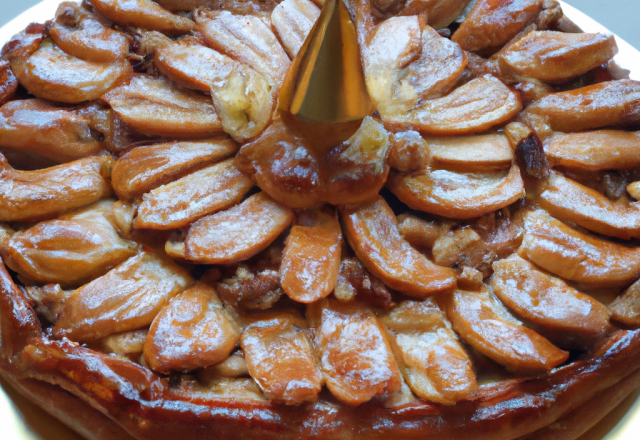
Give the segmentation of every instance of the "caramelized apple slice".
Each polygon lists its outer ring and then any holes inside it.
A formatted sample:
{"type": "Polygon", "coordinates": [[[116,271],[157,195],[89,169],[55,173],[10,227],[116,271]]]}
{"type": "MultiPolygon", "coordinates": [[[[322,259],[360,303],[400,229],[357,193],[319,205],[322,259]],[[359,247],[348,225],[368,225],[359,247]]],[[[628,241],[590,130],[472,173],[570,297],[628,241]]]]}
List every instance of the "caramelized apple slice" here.
{"type": "Polygon", "coordinates": [[[405,7],[402,12],[402,15],[415,15],[426,14],[428,24],[435,29],[442,29],[447,27],[457,19],[462,13],[470,0],[412,0],[406,2],[405,7]]]}
{"type": "Polygon", "coordinates": [[[247,15],[235,15],[228,11],[222,11],[211,13],[207,13],[203,11],[197,11],[195,18],[198,25],[198,29],[204,36],[212,48],[269,77],[277,90],[283,81],[290,64],[289,58],[277,38],[267,24],[257,16],[247,15]]]}
{"type": "Polygon", "coordinates": [[[138,247],[135,243],[121,239],[116,230],[111,210],[112,201],[100,202],[77,213],[71,213],[59,219],[40,223],[13,236],[3,251],[3,258],[6,264],[21,275],[22,279],[38,284],[55,283],[64,287],[81,285],[103,275],[111,269],[134,255],[138,247]]]}
{"type": "Polygon", "coordinates": [[[467,62],[466,55],[457,45],[442,37],[433,29],[425,24],[420,16],[394,17],[383,22],[375,28],[364,57],[365,76],[368,90],[375,105],[383,118],[393,118],[401,116],[429,99],[439,98],[449,92],[455,85],[467,62]]]}
{"type": "Polygon", "coordinates": [[[458,43],[464,50],[472,52],[494,52],[514,38],[526,25],[534,20],[542,10],[544,0],[478,0],[470,12],[452,37],[452,41],[458,43]]]}
{"type": "Polygon", "coordinates": [[[387,183],[388,188],[402,201],[414,209],[450,218],[467,219],[481,216],[507,206],[513,203],[525,195],[524,185],[518,167],[514,164],[508,173],[502,171],[478,173],[462,173],[440,169],[429,169],[425,172],[413,174],[407,174],[392,172],[387,183]]]}
{"type": "Polygon", "coordinates": [[[106,26],[84,8],[74,2],[64,2],[58,7],[55,20],[49,29],[49,34],[59,48],[70,55],[87,61],[106,62],[124,60],[129,51],[129,42],[124,34],[106,26]]]}
{"type": "Polygon", "coordinates": [[[449,169],[475,171],[488,171],[509,168],[514,160],[514,152],[506,136],[502,134],[489,134],[483,135],[460,137],[448,137],[426,138],[431,154],[432,163],[436,166],[445,167],[449,169]]]}
{"type": "Polygon", "coordinates": [[[272,200],[266,193],[259,193],[252,196],[236,207],[201,219],[193,224],[185,240],[185,255],[187,260],[203,264],[229,264],[250,258],[265,249],[292,223],[294,215],[293,211],[272,200]]]}
{"type": "Polygon", "coordinates": [[[596,287],[601,286],[606,287],[627,286],[640,276],[640,247],[631,248],[600,239],[571,228],[561,222],[550,217],[544,212],[537,211],[526,216],[525,229],[526,233],[518,253],[544,269],[565,279],[596,287]]]}
{"type": "Polygon", "coordinates": [[[615,56],[618,51],[614,36],[610,35],[581,33],[567,33],[551,31],[542,31],[529,33],[496,55],[502,69],[523,76],[537,79],[549,83],[561,82],[581,75],[606,63],[615,56]]]}
{"type": "Polygon", "coordinates": [[[197,137],[209,136],[223,131],[220,119],[210,98],[197,93],[181,89],[167,80],[146,75],[137,75],[132,80],[130,84],[119,87],[106,94],[104,98],[118,115],[130,126],[139,131],[146,134],[172,137],[197,137]]]}
{"type": "Polygon", "coordinates": [[[67,300],[60,316],[53,330],[55,337],[60,339],[65,337],[78,342],[88,342],[108,336],[112,334],[141,328],[150,325],[156,316],[171,299],[194,282],[187,272],[171,261],[145,251],[131,258],[103,276],[76,290],[67,300]]]}
{"type": "Polygon", "coordinates": [[[317,401],[324,381],[323,377],[316,364],[315,354],[310,340],[306,333],[308,325],[306,321],[295,312],[281,312],[276,314],[264,317],[255,323],[248,326],[242,335],[241,341],[248,370],[250,374],[258,384],[264,394],[268,399],[283,402],[290,405],[317,401]]]}
{"type": "Polygon", "coordinates": [[[440,135],[458,135],[478,133],[509,120],[518,114],[522,107],[519,97],[500,81],[489,74],[466,83],[445,97],[426,101],[411,111],[384,117],[385,121],[410,127],[425,134],[440,135]]]}
{"type": "Polygon", "coordinates": [[[9,102],[0,108],[0,146],[35,153],[58,162],[66,162],[98,154],[103,148],[103,143],[93,137],[90,124],[87,119],[65,110],[36,99],[29,99],[9,102]]]}
{"type": "Polygon", "coordinates": [[[602,170],[631,170],[640,167],[640,132],[628,132],[620,130],[601,130],[588,132],[567,134],[559,133],[555,134],[545,142],[545,151],[550,165],[584,169],[593,171],[602,170]]]}
{"type": "Polygon", "coordinates": [[[213,163],[232,155],[237,151],[237,145],[229,139],[218,138],[209,140],[189,142],[173,142],[135,148],[120,157],[113,168],[112,177],[113,188],[120,199],[129,200],[140,196],[162,185],[167,184],[205,165],[213,163]]]}
{"type": "Polygon", "coordinates": [[[340,260],[342,240],[342,230],[335,214],[324,210],[316,210],[301,215],[297,225],[292,228],[287,239],[280,270],[282,288],[292,300],[304,303],[311,303],[326,297],[336,288],[340,266],[340,260]]]}
{"type": "Polygon", "coordinates": [[[389,395],[401,390],[402,379],[384,330],[374,313],[361,303],[357,301],[342,303],[334,299],[327,298],[307,306],[307,318],[315,330],[315,344],[318,351],[320,366],[328,388],[338,399],[350,405],[357,405],[367,402],[377,396],[389,395]]]}
{"type": "Polygon", "coordinates": [[[635,238],[640,238],[640,205],[636,203],[613,202],[605,196],[594,190],[565,177],[561,173],[553,172],[547,182],[539,198],[540,205],[552,215],[563,220],[573,222],[585,228],[600,234],[626,239],[635,238]]]}
{"type": "Polygon", "coordinates": [[[563,280],[551,276],[537,269],[534,265],[518,256],[514,255],[506,259],[493,263],[494,274],[490,281],[493,291],[507,307],[532,324],[543,334],[560,345],[569,348],[582,348],[592,346],[594,342],[604,337],[612,328],[609,322],[610,313],[605,306],[587,295],[583,294],[567,285],[563,280]]]}
{"type": "Polygon", "coordinates": [[[186,87],[206,92],[211,92],[216,109],[221,118],[221,122],[225,131],[241,143],[261,132],[270,120],[274,104],[273,90],[267,79],[260,73],[211,49],[195,44],[175,42],[159,34],[146,37],[153,40],[155,52],[154,65],[171,79],[186,87]]]}
{"type": "Polygon", "coordinates": [[[420,298],[455,287],[455,273],[450,269],[437,266],[432,263],[424,256],[408,244],[401,236],[398,230],[397,222],[393,212],[382,197],[378,196],[374,201],[359,205],[349,205],[340,207],[346,235],[357,256],[372,274],[382,280],[387,286],[412,296],[420,298]]]}
{"type": "Polygon", "coordinates": [[[388,328],[397,348],[397,353],[405,380],[414,393],[419,397],[433,402],[450,405],[466,398],[477,388],[475,373],[470,359],[458,340],[444,314],[431,298],[422,302],[404,301],[381,319],[382,324],[388,328]]]}
{"type": "Polygon", "coordinates": [[[612,313],[612,318],[628,326],[636,327],[640,326],[640,281],[637,281],[616,298],[609,306],[612,313]]]}
{"type": "Polygon", "coordinates": [[[173,35],[180,35],[188,33],[196,27],[193,21],[181,16],[173,14],[161,7],[156,3],[150,0],[90,0],[90,4],[101,14],[110,20],[118,24],[132,26],[144,29],[153,30],[173,35]]]}
{"type": "Polygon", "coordinates": [[[640,120],[640,111],[636,103],[640,100],[640,82],[629,80],[617,80],[597,84],[569,91],[552,94],[529,105],[523,114],[524,119],[533,119],[540,118],[547,123],[552,130],[569,133],[611,126],[630,125],[637,124],[640,120]]]}
{"type": "Polygon", "coordinates": [[[127,60],[121,60],[108,63],[101,63],[90,61],[85,61],[67,54],[55,45],[51,39],[47,38],[43,40],[38,49],[28,58],[13,58],[11,62],[12,70],[19,82],[32,94],[39,98],[59,102],[72,104],[95,100],[130,77],[133,72],[131,65],[127,60]]]}
{"type": "Polygon", "coordinates": [[[309,145],[308,141],[294,133],[280,118],[276,118],[256,140],[243,146],[238,154],[238,162],[243,164],[248,172],[253,172],[257,183],[259,187],[277,201],[295,209],[306,209],[319,204],[323,201],[325,189],[324,181],[325,175],[321,171],[322,162],[309,145]]]}
{"type": "Polygon", "coordinates": [[[253,179],[239,171],[234,165],[234,159],[229,159],[195,172],[176,181],[155,189],[143,196],[134,225],[135,228],[164,229],[176,229],[186,226],[207,215],[230,207],[240,202],[245,194],[254,186],[253,179]]]}
{"type": "Polygon", "coordinates": [[[147,363],[152,370],[167,374],[172,371],[190,371],[219,363],[228,358],[240,338],[239,332],[225,314],[222,304],[213,288],[203,283],[199,283],[183,292],[171,300],[154,319],[144,346],[144,356],[147,363]]]}
{"type": "Polygon", "coordinates": [[[102,156],[83,159],[39,171],[22,171],[11,169],[4,156],[0,155],[0,221],[14,222],[23,221],[37,221],[53,217],[63,212],[79,208],[93,203],[102,198],[109,196],[112,192],[109,180],[113,159],[109,156],[102,156]]]}
{"type": "Polygon", "coordinates": [[[320,8],[310,0],[283,0],[273,11],[271,18],[272,24],[282,42],[284,47],[291,59],[295,58],[320,14],[320,8]]]}
{"type": "Polygon", "coordinates": [[[9,62],[5,60],[0,60],[0,106],[14,98],[16,93],[18,89],[19,83],[11,70],[11,66],[9,62]]]}
{"type": "Polygon", "coordinates": [[[329,153],[325,165],[329,173],[323,199],[329,203],[334,205],[365,202],[375,198],[386,182],[390,167],[385,162],[390,146],[388,133],[382,124],[369,117],[365,117],[357,131],[354,135],[329,153]]]}
{"type": "Polygon", "coordinates": [[[446,301],[446,313],[457,333],[469,344],[478,351],[513,372],[525,374],[534,374],[547,372],[566,361],[570,353],[561,350],[534,331],[521,325],[509,315],[488,291],[476,292],[457,290],[446,301]]]}

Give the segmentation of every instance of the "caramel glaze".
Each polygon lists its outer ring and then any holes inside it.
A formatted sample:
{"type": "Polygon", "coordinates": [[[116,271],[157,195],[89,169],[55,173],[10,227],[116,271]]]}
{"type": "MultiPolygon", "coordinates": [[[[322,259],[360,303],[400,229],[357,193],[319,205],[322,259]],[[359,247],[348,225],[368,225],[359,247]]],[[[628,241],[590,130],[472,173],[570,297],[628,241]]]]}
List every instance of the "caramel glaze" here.
{"type": "Polygon", "coordinates": [[[427,438],[436,440],[458,438],[462,435],[476,439],[507,440],[530,434],[546,426],[607,390],[626,378],[633,379],[640,368],[640,331],[618,331],[590,355],[538,378],[515,379],[480,388],[469,400],[450,407],[424,402],[417,402],[393,409],[386,409],[374,401],[355,408],[340,404],[325,394],[320,403],[293,408],[267,402],[248,403],[229,400],[205,399],[197,395],[181,392],[181,384],[171,383],[142,366],[85,348],[71,342],[51,340],[42,330],[33,309],[0,263],[0,317],[2,324],[2,345],[0,349],[0,366],[14,380],[34,379],[61,386],[121,423],[129,433],[140,439],[175,438],[223,439],[227,440],[242,439],[249,428],[254,438],[280,440],[305,438],[332,439],[358,437],[372,439],[402,438],[407,439],[427,438]]]}

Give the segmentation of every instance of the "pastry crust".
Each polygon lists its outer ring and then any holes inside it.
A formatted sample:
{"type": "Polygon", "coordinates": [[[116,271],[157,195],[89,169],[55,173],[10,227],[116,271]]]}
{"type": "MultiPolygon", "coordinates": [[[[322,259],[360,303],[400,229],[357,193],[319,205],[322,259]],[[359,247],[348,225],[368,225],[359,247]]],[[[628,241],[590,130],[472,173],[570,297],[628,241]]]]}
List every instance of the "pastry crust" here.
{"type": "MultiPolygon", "coordinates": [[[[249,438],[260,439],[421,439],[425,438],[443,440],[458,438],[463,435],[479,440],[510,440],[534,433],[566,416],[569,422],[578,426],[564,438],[569,438],[597,416],[604,416],[602,408],[593,409],[593,399],[604,393],[614,393],[613,403],[629,388],[637,385],[640,366],[640,331],[618,331],[591,355],[537,378],[512,380],[480,388],[470,400],[451,407],[423,403],[387,410],[374,402],[355,408],[329,400],[296,408],[290,408],[267,402],[244,403],[239,401],[204,399],[196,394],[187,395],[146,368],[82,347],[75,343],[49,339],[41,330],[35,314],[4,268],[0,265],[0,317],[2,321],[2,368],[13,383],[18,382],[23,389],[34,379],[63,388],[109,417],[134,437],[140,439],[168,438],[237,440],[249,438]],[[590,405],[579,411],[574,411],[585,403],[590,405]]],[[[58,408],[72,418],[74,426],[87,426],[82,420],[85,414],[73,414],[73,404],[68,409],[58,408]]]]}

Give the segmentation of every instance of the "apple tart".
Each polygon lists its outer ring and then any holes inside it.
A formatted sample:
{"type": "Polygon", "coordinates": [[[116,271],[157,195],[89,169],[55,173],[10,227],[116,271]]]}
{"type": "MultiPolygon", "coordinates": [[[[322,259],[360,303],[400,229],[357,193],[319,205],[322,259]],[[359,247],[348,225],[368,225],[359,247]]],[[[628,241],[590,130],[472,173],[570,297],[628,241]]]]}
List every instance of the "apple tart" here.
{"type": "Polygon", "coordinates": [[[30,25],[3,46],[0,70],[0,372],[13,386],[89,439],[277,439],[576,439],[640,385],[640,134],[640,86],[615,68],[616,43],[612,36],[582,33],[552,0],[87,0],[81,4],[63,2],[51,22],[30,25]]]}

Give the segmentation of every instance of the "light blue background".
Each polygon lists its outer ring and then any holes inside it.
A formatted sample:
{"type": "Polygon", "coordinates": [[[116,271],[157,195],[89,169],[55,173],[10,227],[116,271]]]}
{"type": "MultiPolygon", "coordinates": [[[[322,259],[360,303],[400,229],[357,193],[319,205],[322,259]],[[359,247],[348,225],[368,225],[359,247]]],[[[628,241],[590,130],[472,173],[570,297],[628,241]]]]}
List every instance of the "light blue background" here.
{"type": "MultiPolygon", "coordinates": [[[[589,15],[620,36],[635,47],[640,49],[640,0],[567,0],[568,3],[589,15]]],[[[4,24],[25,10],[39,2],[39,0],[0,0],[0,26],[4,24]]]]}

